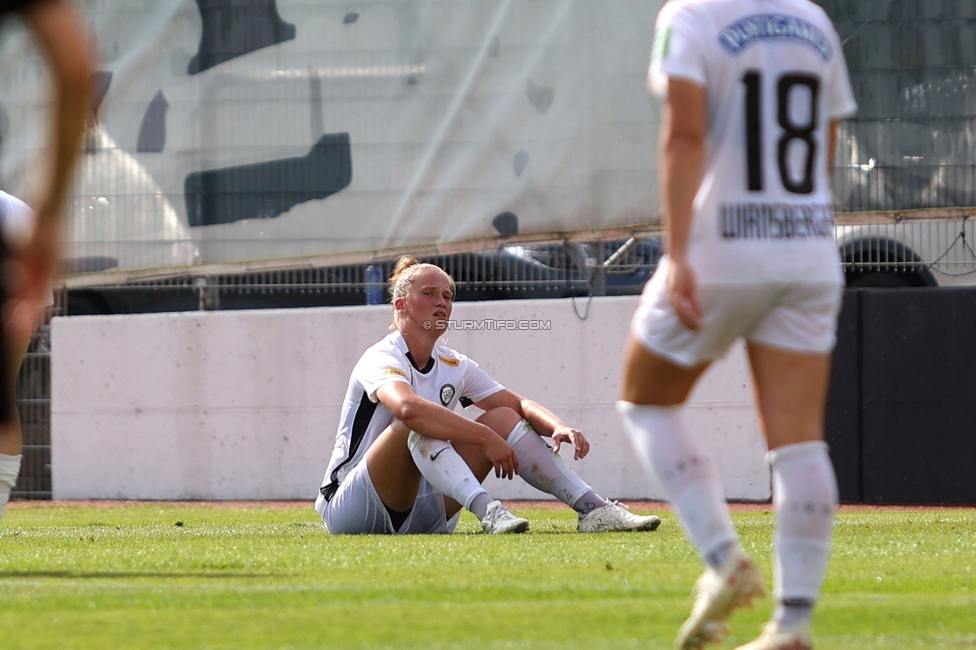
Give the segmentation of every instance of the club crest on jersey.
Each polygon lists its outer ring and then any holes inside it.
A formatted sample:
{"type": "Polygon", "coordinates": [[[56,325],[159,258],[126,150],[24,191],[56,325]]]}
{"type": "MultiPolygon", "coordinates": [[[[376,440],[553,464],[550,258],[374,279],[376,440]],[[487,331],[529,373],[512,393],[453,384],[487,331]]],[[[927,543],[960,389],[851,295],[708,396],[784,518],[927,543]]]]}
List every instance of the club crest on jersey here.
{"type": "Polygon", "coordinates": [[[446,384],[441,387],[440,392],[440,400],[443,406],[447,406],[455,395],[456,390],[454,386],[450,384],[446,384]]]}

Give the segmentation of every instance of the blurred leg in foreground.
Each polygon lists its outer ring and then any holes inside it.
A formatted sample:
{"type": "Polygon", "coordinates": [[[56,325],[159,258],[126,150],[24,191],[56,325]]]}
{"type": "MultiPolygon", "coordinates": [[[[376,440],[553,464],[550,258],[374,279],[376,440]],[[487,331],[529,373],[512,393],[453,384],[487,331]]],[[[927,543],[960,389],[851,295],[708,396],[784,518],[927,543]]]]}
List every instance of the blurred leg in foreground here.
{"type": "MultiPolygon", "coordinates": [[[[67,0],[16,0],[4,3],[0,11],[18,13],[23,17],[46,56],[53,85],[48,161],[41,192],[34,202],[36,217],[29,229],[3,228],[4,259],[0,267],[0,280],[3,284],[2,333],[0,366],[0,517],[16,482],[21,462],[22,434],[15,404],[15,383],[17,372],[26,352],[38,310],[46,303],[61,247],[60,214],[77,159],[89,112],[89,91],[94,68],[94,54],[87,38],[85,24],[67,0]]],[[[4,200],[5,213],[17,212],[4,200]]]]}

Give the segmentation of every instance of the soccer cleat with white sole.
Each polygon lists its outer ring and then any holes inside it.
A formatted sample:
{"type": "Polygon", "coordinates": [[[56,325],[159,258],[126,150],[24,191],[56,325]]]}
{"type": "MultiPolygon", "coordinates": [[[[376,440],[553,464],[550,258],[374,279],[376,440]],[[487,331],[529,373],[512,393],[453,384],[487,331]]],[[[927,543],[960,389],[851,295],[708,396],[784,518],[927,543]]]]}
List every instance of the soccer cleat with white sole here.
{"type": "Polygon", "coordinates": [[[717,569],[708,568],[699,578],[695,587],[695,601],[690,615],[679,631],[675,644],[682,650],[698,650],[708,643],[720,641],[727,630],[727,622],[734,610],[741,607],[750,606],[755,598],[766,595],[762,573],[741,549],[735,549],[729,556],[723,565],[717,569]]]}
{"type": "Polygon", "coordinates": [[[615,501],[605,506],[594,510],[578,520],[577,530],[581,533],[602,532],[620,532],[653,531],[660,525],[661,521],[659,517],[653,515],[642,516],[631,513],[621,504],[615,501]]]}
{"type": "Polygon", "coordinates": [[[809,625],[801,624],[788,629],[784,629],[774,622],[768,622],[764,627],[762,634],[751,642],[737,648],[737,650],[812,650],[812,638],[809,625]]]}
{"type": "Polygon", "coordinates": [[[528,530],[529,526],[528,520],[518,517],[499,502],[496,500],[489,503],[485,517],[481,521],[483,530],[487,533],[494,534],[522,533],[528,530]]]}

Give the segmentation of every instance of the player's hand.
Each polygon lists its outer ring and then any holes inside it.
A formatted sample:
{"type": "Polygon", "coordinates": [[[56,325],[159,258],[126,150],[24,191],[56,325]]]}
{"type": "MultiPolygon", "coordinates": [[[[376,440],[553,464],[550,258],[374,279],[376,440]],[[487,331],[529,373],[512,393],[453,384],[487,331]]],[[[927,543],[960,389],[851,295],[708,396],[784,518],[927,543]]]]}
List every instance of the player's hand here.
{"type": "Polygon", "coordinates": [[[696,331],[701,327],[702,318],[701,309],[697,298],[696,279],[693,271],[686,260],[668,259],[669,268],[667,280],[668,299],[682,324],[689,329],[696,331]]]}
{"type": "Polygon", "coordinates": [[[496,477],[511,479],[519,472],[519,462],[513,448],[502,438],[493,432],[484,445],[484,449],[488,458],[492,463],[494,467],[496,477]]]}
{"type": "Polygon", "coordinates": [[[574,459],[578,460],[584,457],[588,454],[590,446],[588,441],[582,432],[568,426],[556,427],[551,437],[553,443],[553,452],[558,454],[561,444],[565,442],[571,444],[574,449],[574,459]]]}

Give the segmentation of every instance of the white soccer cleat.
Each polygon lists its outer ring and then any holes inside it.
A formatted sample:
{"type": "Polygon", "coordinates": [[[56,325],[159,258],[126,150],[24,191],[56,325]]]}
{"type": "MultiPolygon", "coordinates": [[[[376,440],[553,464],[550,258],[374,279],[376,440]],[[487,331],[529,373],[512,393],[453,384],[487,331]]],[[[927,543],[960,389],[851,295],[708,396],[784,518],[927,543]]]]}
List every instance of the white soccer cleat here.
{"type": "Polygon", "coordinates": [[[808,624],[800,624],[788,629],[784,629],[774,622],[770,622],[765,624],[762,634],[750,643],[738,647],[737,650],[812,650],[812,636],[808,624]]]}
{"type": "Polygon", "coordinates": [[[755,598],[766,595],[762,573],[741,549],[736,549],[729,556],[724,564],[718,569],[708,568],[699,578],[695,587],[695,601],[690,615],[679,631],[675,644],[683,650],[698,650],[707,643],[720,641],[727,630],[727,622],[734,610],[741,607],[750,606],[755,598]]]}
{"type": "Polygon", "coordinates": [[[659,517],[653,515],[642,516],[631,513],[626,507],[615,501],[607,505],[592,511],[578,520],[577,530],[581,533],[602,532],[620,532],[653,531],[660,525],[661,521],[659,517]]]}
{"type": "Polygon", "coordinates": [[[529,521],[523,518],[516,516],[499,501],[496,500],[489,503],[485,517],[481,521],[483,530],[487,533],[492,534],[497,534],[520,533],[527,531],[529,527],[529,521]]]}

